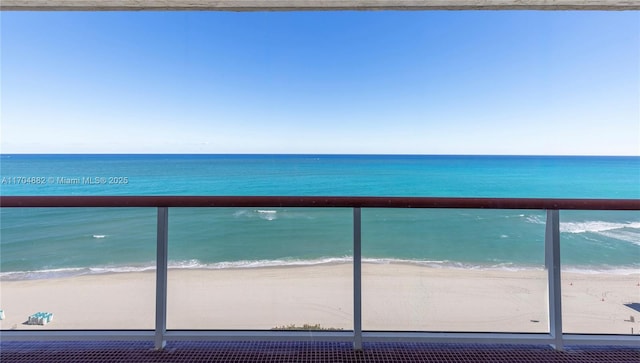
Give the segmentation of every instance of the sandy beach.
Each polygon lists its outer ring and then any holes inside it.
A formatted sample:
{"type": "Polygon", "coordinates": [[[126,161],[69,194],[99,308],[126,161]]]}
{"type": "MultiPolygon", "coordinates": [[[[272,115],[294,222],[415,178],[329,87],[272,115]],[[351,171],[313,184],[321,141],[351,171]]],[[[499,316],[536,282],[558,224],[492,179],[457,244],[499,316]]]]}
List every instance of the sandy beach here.
{"type": "MultiPolygon", "coordinates": [[[[365,264],[363,268],[363,330],[510,332],[545,332],[548,328],[547,314],[546,271],[471,270],[427,267],[405,264],[365,264]]],[[[352,266],[348,264],[314,266],[208,270],[175,269],[169,271],[168,294],[168,329],[270,329],[287,325],[319,324],[324,328],[352,329],[352,266]]],[[[5,313],[5,319],[0,321],[0,329],[153,329],[155,309],[155,276],[153,272],[140,272],[82,276],[41,280],[0,281],[0,307],[5,313]],[[29,315],[40,311],[55,313],[53,321],[45,326],[25,324],[29,315]]],[[[628,334],[640,334],[640,274],[589,274],[564,272],[562,276],[564,332],[628,334]]]]}

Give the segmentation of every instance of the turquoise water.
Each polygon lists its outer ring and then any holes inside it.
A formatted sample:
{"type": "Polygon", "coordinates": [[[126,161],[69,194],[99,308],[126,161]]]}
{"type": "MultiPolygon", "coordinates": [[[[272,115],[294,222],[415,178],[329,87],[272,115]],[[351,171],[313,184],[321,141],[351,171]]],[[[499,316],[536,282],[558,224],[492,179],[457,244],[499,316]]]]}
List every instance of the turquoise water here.
{"type": "MultiPolygon", "coordinates": [[[[248,155],[1,155],[2,195],[296,195],[596,198],[640,198],[640,157],[440,156],[248,155]]],[[[291,208],[171,208],[170,212],[169,245],[170,266],[177,268],[244,268],[261,266],[332,263],[351,260],[352,214],[351,209],[291,208]]],[[[0,277],[14,279],[153,269],[155,255],[156,211],[152,208],[74,208],[24,209],[2,208],[0,212],[0,277]]],[[[423,209],[363,209],[363,256],[367,261],[383,263],[397,261],[435,266],[458,266],[468,268],[543,268],[544,211],[423,209]]],[[[640,212],[562,211],[561,216],[562,261],[567,269],[637,271],[640,267],[640,212]]]]}

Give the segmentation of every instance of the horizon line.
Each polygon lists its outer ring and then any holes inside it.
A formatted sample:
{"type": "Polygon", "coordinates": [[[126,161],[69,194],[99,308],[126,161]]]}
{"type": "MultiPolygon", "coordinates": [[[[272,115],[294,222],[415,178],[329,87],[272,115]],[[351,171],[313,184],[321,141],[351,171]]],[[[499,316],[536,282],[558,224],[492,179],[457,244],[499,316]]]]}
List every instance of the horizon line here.
{"type": "Polygon", "coordinates": [[[640,157],[640,154],[626,154],[622,155],[618,154],[468,154],[462,153],[458,154],[452,153],[415,154],[411,153],[186,153],[182,152],[174,153],[169,153],[161,152],[155,153],[133,152],[132,153],[124,152],[115,153],[101,152],[94,153],[90,152],[70,152],[66,153],[62,152],[51,153],[29,152],[20,152],[8,153],[0,152],[0,156],[23,155],[93,155],[115,156],[119,155],[123,156],[128,155],[139,155],[143,156],[160,155],[184,155],[203,156],[207,155],[214,156],[503,156],[508,157],[512,156],[531,157],[640,157]]]}

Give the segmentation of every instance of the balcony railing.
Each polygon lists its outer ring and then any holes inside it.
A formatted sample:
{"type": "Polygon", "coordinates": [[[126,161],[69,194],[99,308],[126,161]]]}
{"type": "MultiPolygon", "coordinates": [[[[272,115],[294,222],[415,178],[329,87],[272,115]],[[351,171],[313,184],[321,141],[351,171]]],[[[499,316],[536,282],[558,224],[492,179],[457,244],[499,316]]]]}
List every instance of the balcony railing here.
{"type": "Polygon", "coordinates": [[[566,344],[640,345],[639,335],[568,334],[563,332],[560,257],[560,210],[585,210],[640,211],[640,200],[602,199],[529,199],[499,198],[438,198],[416,197],[327,197],[237,196],[225,197],[203,196],[0,196],[0,208],[113,207],[157,207],[156,285],[155,290],[155,330],[99,330],[1,331],[1,338],[7,340],[125,340],[129,339],[154,340],[157,349],[161,349],[167,340],[304,340],[351,341],[356,349],[361,349],[364,341],[414,341],[460,343],[506,343],[549,344],[560,350],[566,344]],[[545,240],[545,266],[547,274],[549,333],[474,333],[394,332],[362,331],[362,243],[361,208],[435,208],[468,209],[521,209],[546,211],[545,240]],[[167,293],[169,208],[179,207],[252,207],[256,208],[269,207],[352,208],[353,215],[353,331],[309,331],[167,330],[167,293]]]}

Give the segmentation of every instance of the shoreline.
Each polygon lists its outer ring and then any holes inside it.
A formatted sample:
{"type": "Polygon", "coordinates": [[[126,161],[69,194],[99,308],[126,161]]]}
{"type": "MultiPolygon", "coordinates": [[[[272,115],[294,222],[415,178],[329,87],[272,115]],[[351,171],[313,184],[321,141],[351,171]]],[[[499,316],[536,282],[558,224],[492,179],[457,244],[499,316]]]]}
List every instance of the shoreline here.
{"type": "MultiPolygon", "coordinates": [[[[362,265],[363,330],[515,332],[547,332],[547,278],[545,269],[511,271],[503,269],[488,270],[422,266],[402,263],[366,263],[362,265]]],[[[174,329],[268,329],[290,325],[319,324],[324,328],[352,329],[353,316],[352,263],[336,263],[319,265],[215,269],[177,268],[169,270],[168,285],[167,328],[174,329]]],[[[5,319],[0,321],[0,330],[93,329],[152,329],[155,319],[155,271],[137,272],[105,273],[69,277],[23,280],[0,280],[0,307],[5,313],[5,319]],[[54,312],[53,322],[45,326],[24,324],[28,316],[39,311],[54,312]]],[[[588,333],[629,334],[632,327],[637,335],[640,331],[640,311],[636,310],[640,299],[640,274],[580,273],[562,271],[563,323],[565,333],[588,333]]]]}
{"type": "MultiPolygon", "coordinates": [[[[212,263],[208,264],[199,262],[187,261],[169,262],[168,271],[221,271],[225,270],[240,271],[259,269],[278,269],[318,267],[341,265],[352,265],[352,257],[327,257],[323,258],[304,260],[254,260],[212,263]]],[[[154,263],[146,265],[79,267],[61,268],[41,270],[0,272],[0,282],[17,281],[42,280],[88,276],[115,275],[120,274],[154,272],[156,268],[154,263]]],[[[497,264],[488,264],[445,261],[434,261],[412,260],[393,258],[362,258],[362,265],[398,265],[423,268],[469,271],[505,271],[509,272],[530,271],[545,271],[545,267],[541,265],[516,265],[511,263],[497,264]]],[[[562,273],[593,275],[603,274],[624,276],[640,274],[640,266],[621,266],[613,267],[569,265],[562,268],[562,273]]]]}

